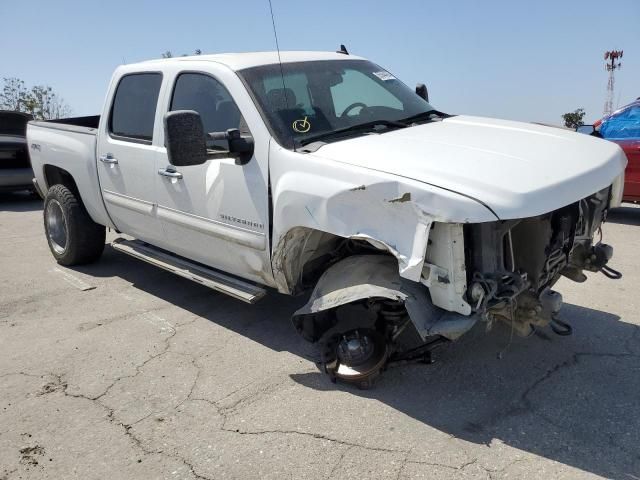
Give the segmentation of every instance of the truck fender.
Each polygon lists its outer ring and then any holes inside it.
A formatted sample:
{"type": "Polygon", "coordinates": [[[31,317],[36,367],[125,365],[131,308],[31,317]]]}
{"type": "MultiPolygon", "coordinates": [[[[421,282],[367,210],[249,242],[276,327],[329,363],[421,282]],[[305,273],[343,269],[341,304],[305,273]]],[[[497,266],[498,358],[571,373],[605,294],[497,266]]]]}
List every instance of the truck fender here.
{"type": "Polygon", "coordinates": [[[423,340],[430,336],[441,335],[450,340],[455,340],[470,329],[475,324],[477,317],[447,311],[432,304],[428,288],[420,283],[404,279],[399,274],[397,260],[389,255],[355,255],[346,258],[329,267],[319,279],[307,303],[293,314],[292,321],[297,331],[306,339],[312,342],[317,341],[330,326],[319,314],[353,302],[370,298],[385,298],[404,302],[408,314],[413,324],[423,340]]]}

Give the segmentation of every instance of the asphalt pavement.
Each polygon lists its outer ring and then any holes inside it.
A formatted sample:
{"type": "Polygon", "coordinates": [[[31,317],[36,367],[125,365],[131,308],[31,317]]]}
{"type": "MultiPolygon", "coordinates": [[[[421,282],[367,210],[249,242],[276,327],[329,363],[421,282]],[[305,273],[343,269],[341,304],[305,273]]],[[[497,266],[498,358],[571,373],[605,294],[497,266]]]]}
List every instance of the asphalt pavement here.
{"type": "Polygon", "coordinates": [[[306,300],[271,293],[255,306],[245,304],[106,248],[100,262],[77,268],[58,267],[50,254],[43,234],[41,202],[24,195],[1,194],[0,199],[0,479],[315,479],[338,478],[378,479],[441,478],[488,479],[640,479],[640,208],[626,207],[611,213],[603,238],[615,248],[612,266],[625,274],[618,282],[594,273],[584,285],[562,279],[556,287],[566,299],[561,318],[573,325],[574,335],[560,338],[548,329],[530,338],[510,338],[509,328],[498,326],[487,332],[481,324],[456,343],[441,350],[432,365],[412,365],[388,369],[372,391],[332,383],[315,368],[316,349],[297,336],[290,323],[290,314],[306,300]]]}

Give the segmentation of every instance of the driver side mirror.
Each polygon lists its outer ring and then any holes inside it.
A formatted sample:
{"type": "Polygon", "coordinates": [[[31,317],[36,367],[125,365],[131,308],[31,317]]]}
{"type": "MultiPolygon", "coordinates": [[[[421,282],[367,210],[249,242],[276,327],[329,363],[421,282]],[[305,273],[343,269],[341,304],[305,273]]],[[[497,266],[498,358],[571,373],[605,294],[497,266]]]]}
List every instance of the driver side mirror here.
{"type": "Polygon", "coordinates": [[[602,138],[602,136],[596,129],[594,125],[581,125],[576,128],[576,132],[601,138],[602,138]]]}
{"type": "Polygon", "coordinates": [[[184,166],[199,165],[205,163],[207,159],[207,154],[204,130],[200,116],[196,111],[190,110],[178,110],[169,112],[164,115],[165,144],[169,162],[175,166],[184,166]]]}
{"type": "Polygon", "coordinates": [[[237,128],[229,129],[224,132],[213,132],[206,135],[213,140],[226,140],[228,143],[228,152],[220,152],[220,154],[226,155],[231,154],[236,157],[235,164],[238,165],[244,165],[250,161],[254,152],[254,141],[251,135],[242,136],[237,128]]]}
{"type": "Polygon", "coordinates": [[[204,164],[209,158],[222,158],[235,157],[235,165],[243,165],[249,162],[254,152],[254,141],[251,135],[241,135],[238,129],[230,129],[224,132],[205,133],[200,115],[194,110],[177,110],[166,113],[164,117],[165,141],[169,162],[175,166],[188,166],[204,164]],[[228,149],[213,153],[208,152],[206,142],[208,139],[228,141],[228,149]]]}
{"type": "Polygon", "coordinates": [[[426,101],[428,102],[429,101],[428,92],[426,85],[422,83],[416,85],[415,91],[418,96],[422,98],[426,101]]]}

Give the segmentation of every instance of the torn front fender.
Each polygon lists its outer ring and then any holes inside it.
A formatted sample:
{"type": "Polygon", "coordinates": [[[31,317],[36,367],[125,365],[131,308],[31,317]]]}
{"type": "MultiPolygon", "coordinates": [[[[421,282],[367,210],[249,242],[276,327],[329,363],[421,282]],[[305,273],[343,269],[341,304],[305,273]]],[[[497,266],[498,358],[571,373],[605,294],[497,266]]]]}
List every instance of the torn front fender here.
{"type": "Polygon", "coordinates": [[[343,305],[370,298],[385,298],[404,302],[408,314],[417,331],[423,340],[430,336],[441,335],[450,340],[455,340],[471,328],[476,323],[476,317],[446,311],[433,305],[428,290],[424,285],[401,278],[398,272],[397,260],[389,255],[357,255],[346,258],[327,269],[318,282],[307,304],[294,313],[292,320],[297,331],[306,339],[313,342],[317,341],[326,330],[331,327],[319,314],[343,305]]]}

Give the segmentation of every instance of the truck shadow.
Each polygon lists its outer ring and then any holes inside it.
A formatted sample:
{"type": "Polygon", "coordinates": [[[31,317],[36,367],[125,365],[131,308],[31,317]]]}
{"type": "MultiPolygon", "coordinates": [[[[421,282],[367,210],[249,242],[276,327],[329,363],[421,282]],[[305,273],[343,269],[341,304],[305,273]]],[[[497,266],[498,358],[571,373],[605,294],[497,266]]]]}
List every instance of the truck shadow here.
{"type": "MultiPolygon", "coordinates": [[[[434,365],[412,365],[388,369],[373,390],[361,390],[345,384],[332,384],[324,374],[317,372],[289,375],[300,386],[318,391],[340,390],[348,394],[381,402],[426,425],[468,442],[486,446],[496,440],[510,446],[566,465],[609,478],[626,479],[640,478],[640,328],[610,313],[568,304],[563,308],[563,319],[574,325],[574,335],[560,338],[547,330],[529,339],[511,338],[509,328],[497,326],[488,334],[480,324],[457,342],[441,349],[434,365]]],[[[102,262],[74,269],[95,276],[124,278],[134,287],[226,328],[276,351],[287,351],[311,361],[317,360],[316,348],[298,337],[289,320],[291,315],[307,298],[291,298],[272,292],[256,305],[248,305],[118,253],[107,247],[102,262]]]]}
{"type": "Polygon", "coordinates": [[[0,211],[23,212],[28,212],[42,210],[43,206],[43,201],[38,196],[26,191],[22,191],[18,192],[0,192],[0,211]]]}
{"type": "MultiPolygon", "coordinates": [[[[337,387],[352,394],[382,402],[417,420],[461,440],[487,445],[496,440],[512,447],[608,478],[631,479],[640,477],[640,328],[608,313],[565,303],[562,317],[575,327],[572,337],[560,337],[547,330],[532,338],[510,340],[510,330],[502,326],[487,334],[482,325],[442,351],[435,365],[404,367],[387,371],[376,389],[367,392],[341,385],[337,387]]],[[[295,381],[309,388],[325,390],[335,389],[320,372],[292,375],[295,381]]]]}

